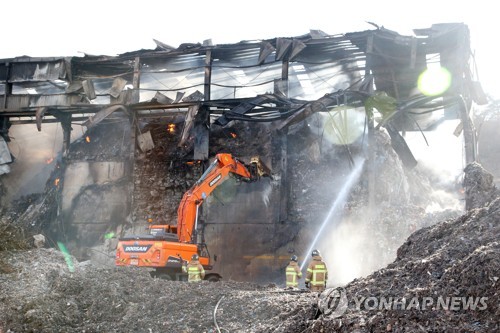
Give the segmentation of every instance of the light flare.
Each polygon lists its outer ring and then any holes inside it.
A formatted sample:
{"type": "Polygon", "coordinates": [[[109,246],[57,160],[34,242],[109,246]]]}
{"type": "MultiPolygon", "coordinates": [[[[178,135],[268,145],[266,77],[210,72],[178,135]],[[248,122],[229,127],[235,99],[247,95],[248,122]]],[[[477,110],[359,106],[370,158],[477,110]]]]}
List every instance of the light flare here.
{"type": "Polygon", "coordinates": [[[70,254],[69,253],[69,252],[65,246],[62,242],[57,242],[59,249],[63,255],[67,265],[70,272],[74,272],[75,271],[73,262],[70,254]]]}
{"type": "Polygon", "coordinates": [[[112,239],[115,235],[115,233],[113,232],[108,232],[110,233],[106,233],[104,236],[105,239],[112,239]]]}
{"type": "Polygon", "coordinates": [[[452,76],[450,72],[444,67],[438,66],[434,66],[429,68],[422,72],[418,78],[418,88],[424,95],[431,96],[436,96],[441,94],[445,92],[450,88],[452,80],[452,76]]]}

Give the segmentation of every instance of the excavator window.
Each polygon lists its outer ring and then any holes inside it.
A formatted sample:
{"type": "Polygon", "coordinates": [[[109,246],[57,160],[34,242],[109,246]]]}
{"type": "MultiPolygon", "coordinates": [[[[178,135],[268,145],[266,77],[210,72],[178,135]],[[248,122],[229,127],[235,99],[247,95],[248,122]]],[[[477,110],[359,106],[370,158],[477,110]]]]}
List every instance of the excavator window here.
{"type": "Polygon", "coordinates": [[[200,257],[205,257],[209,258],[210,257],[210,253],[209,253],[207,245],[204,243],[200,244],[198,244],[198,252],[200,255],[200,257]]]}

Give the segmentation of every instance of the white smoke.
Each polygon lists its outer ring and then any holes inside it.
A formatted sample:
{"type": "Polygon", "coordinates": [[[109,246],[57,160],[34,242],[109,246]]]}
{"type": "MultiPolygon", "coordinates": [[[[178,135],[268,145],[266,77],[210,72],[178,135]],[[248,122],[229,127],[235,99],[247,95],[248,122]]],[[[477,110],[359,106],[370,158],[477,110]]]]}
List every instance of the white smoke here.
{"type": "Polygon", "coordinates": [[[265,187],[265,188],[262,192],[262,199],[266,207],[269,207],[271,194],[272,194],[272,187],[273,186],[269,185],[265,187]]]}
{"type": "MultiPolygon", "coordinates": [[[[8,200],[20,198],[20,196],[43,192],[46,182],[55,166],[57,157],[61,151],[63,140],[63,132],[58,123],[50,123],[46,124],[42,124],[42,130],[40,133],[34,124],[13,125],[8,132],[11,140],[8,144],[9,149],[15,160],[10,165],[11,170],[10,173],[2,176],[4,183],[8,189],[8,200]]],[[[72,141],[81,136],[82,132],[77,130],[73,130],[71,136],[72,141]]]]}
{"type": "MultiPolygon", "coordinates": [[[[406,219],[396,213],[399,207],[391,207],[391,213],[380,207],[371,212],[367,207],[359,208],[348,216],[337,216],[335,221],[329,222],[330,227],[326,228],[316,248],[320,250],[329,270],[329,286],[337,286],[346,284],[354,279],[366,276],[394,261],[398,249],[412,232],[428,223],[434,223],[439,221],[419,221],[416,211],[410,218],[406,219]]],[[[418,193],[431,204],[421,206],[422,217],[426,214],[434,214],[448,210],[459,212],[464,210],[463,196],[460,191],[463,166],[462,139],[453,135],[453,131],[456,126],[456,122],[446,122],[440,126],[439,131],[425,133],[430,146],[425,145],[421,133],[413,133],[407,139],[411,145],[410,147],[418,162],[416,169],[407,172],[412,172],[425,182],[425,193],[418,193]]]]}
{"type": "Polygon", "coordinates": [[[344,285],[356,278],[365,276],[372,272],[377,268],[391,261],[385,262],[379,252],[374,252],[371,243],[376,241],[373,236],[368,233],[366,228],[363,228],[363,224],[349,223],[342,222],[335,230],[328,234],[328,242],[324,242],[321,246],[324,259],[329,269],[329,283],[336,285],[344,285]]]}
{"type": "Polygon", "coordinates": [[[382,235],[374,234],[371,224],[373,220],[366,213],[363,217],[353,218],[344,218],[333,228],[327,232],[319,246],[326,264],[329,270],[329,286],[335,286],[344,285],[356,278],[363,277],[387,265],[395,259],[397,249],[409,234],[409,230],[403,222],[398,230],[385,231],[392,234],[382,235]]]}
{"type": "Polygon", "coordinates": [[[446,120],[434,129],[436,130],[424,132],[426,142],[420,132],[407,132],[405,138],[411,150],[418,162],[417,171],[426,175],[434,191],[427,194],[432,199],[432,204],[425,208],[427,212],[434,212],[448,209],[459,210],[464,210],[464,204],[462,196],[460,192],[462,184],[463,170],[465,166],[465,158],[463,148],[464,144],[462,135],[457,136],[456,129],[460,122],[459,120],[446,120]]]}

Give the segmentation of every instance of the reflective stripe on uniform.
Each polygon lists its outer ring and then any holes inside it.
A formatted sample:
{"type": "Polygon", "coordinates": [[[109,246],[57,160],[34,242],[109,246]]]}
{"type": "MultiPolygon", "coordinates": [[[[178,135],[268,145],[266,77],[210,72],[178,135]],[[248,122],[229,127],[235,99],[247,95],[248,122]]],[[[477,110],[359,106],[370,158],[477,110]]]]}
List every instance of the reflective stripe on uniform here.
{"type": "Polygon", "coordinates": [[[200,277],[201,272],[199,268],[197,267],[188,267],[187,271],[188,275],[188,281],[200,281],[201,279],[201,275],[200,277]]]}
{"type": "Polygon", "coordinates": [[[296,287],[298,284],[297,277],[298,275],[296,271],[293,267],[287,267],[286,270],[286,286],[296,287]]]}
{"type": "Polygon", "coordinates": [[[310,281],[311,285],[315,286],[320,285],[324,285],[326,272],[327,272],[326,267],[324,264],[316,264],[313,269],[307,269],[309,270],[307,271],[312,273],[312,280],[310,281]],[[321,274],[323,275],[321,277],[320,273],[321,274]]]}
{"type": "MultiPolygon", "coordinates": [[[[312,269],[308,268],[307,271],[308,273],[312,273],[314,271],[312,269]]],[[[310,279],[306,277],[305,282],[309,282],[310,280],[310,279]]]]}

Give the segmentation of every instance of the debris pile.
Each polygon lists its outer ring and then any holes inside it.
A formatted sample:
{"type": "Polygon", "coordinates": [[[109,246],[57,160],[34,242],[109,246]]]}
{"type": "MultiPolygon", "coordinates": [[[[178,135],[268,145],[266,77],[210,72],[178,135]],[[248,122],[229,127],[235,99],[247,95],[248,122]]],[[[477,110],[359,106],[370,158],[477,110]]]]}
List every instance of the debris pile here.
{"type": "Polygon", "coordinates": [[[494,332],[499,330],[500,272],[500,197],[485,206],[475,209],[458,218],[445,220],[435,225],[418,230],[399,248],[394,262],[364,278],[358,279],[339,289],[347,298],[347,307],[336,309],[343,302],[333,299],[325,304],[321,303],[332,289],[328,289],[320,295],[303,291],[286,291],[275,285],[262,285],[229,281],[194,284],[186,282],[151,279],[147,271],[139,269],[98,268],[88,261],[78,263],[75,258],[54,249],[37,249],[26,251],[1,251],[0,256],[3,268],[0,275],[0,332],[52,332],[61,331],[84,332],[198,332],[278,332],[282,333],[303,332],[377,332],[440,331],[494,332]]]}
{"type": "MultiPolygon", "coordinates": [[[[259,281],[255,276],[267,274],[264,284],[236,282],[226,278],[221,282],[192,284],[186,282],[152,279],[147,269],[100,267],[97,261],[55,250],[56,243],[49,238],[47,248],[34,249],[32,236],[42,230],[59,228],[56,217],[60,190],[53,182],[62,176],[58,168],[47,182],[46,192],[16,203],[0,220],[0,332],[166,332],[304,332],[437,331],[458,330],[488,332],[498,329],[499,253],[499,229],[500,199],[491,177],[478,163],[467,166],[464,182],[468,213],[461,216],[457,209],[431,213],[424,208],[436,198],[431,197],[432,187],[419,172],[407,173],[391,147],[388,135],[381,132],[376,134],[375,182],[366,171],[352,190],[339,215],[338,227],[350,227],[361,240],[355,249],[365,257],[339,264],[334,250],[321,252],[333,259],[330,289],[319,297],[304,290],[286,291],[282,289],[280,262],[274,261],[276,280],[269,280],[271,269],[254,259],[251,263],[241,262],[240,272],[252,281],[259,281]],[[339,280],[337,273],[355,265],[362,266],[357,275],[367,278],[339,280]],[[335,310],[338,299],[331,297],[333,290],[346,296],[347,307],[341,313],[335,310]],[[377,191],[370,193],[369,184],[375,184],[377,191]],[[468,303],[469,309],[463,309],[462,296],[468,303]],[[348,281],[353,281],[339,289],[334,288],[348,281]],[[470,311],[471,304],[478,308],[470,311]]],[[[290,184],[289,210],[286,220],[281,221],[273,238],[271,253],[289,257],[290,248],[300,253],[317,232],[312,223],[321,222],[350,171],[347,161],[361,152],[330,146],[314,146],[318,138],[306,129],[289,137],[291,149],[287,152],[290,184]]],[[[156,139],[153,149],[138,153],[135,165],[133,222],[138,225],[151,217],[155,223],[171,222],[180,196],[199,175],[201,168],[177,153],[176,144],[179,133],[167,132],[165,124],[159,123],[146,127],[156,139]]],[[[269,135],[264,128],[240,125],[227,134],[224,128],[211,137],[211,153],[223,150],[241,156],[251,156],[255,152],[270,159],[277,154],[268,147],[247,147],[241,142],[253,142],[248,138],[269,135]]],[[[92,144],[102,150],[105,145],[96,131],[88,141],[77,142],[88,154],[73,153],[77,162],[88,158],[97,161],[117,158],[126,144],[120,140],[109,153],[90,154],[92,144]]],[[[102,251],[102,263],[113,262],[113,239],[106,239],[102,251]]],[[[96,214],[100,196],[88,195],[83,208],[94,207],[87,214],[96,214]]],[[[104,191],[109,184],[102,184],[89,194],[104,191]]],[[[113,218],[111,228],[123,222],[124,218],[113,218]]],[[[230,239],[243,248],[240,236],[230,239]]],[[[343,237],[353,244],[351,237],[343,237]]]]}
{"type": "MultiPolygon", "coordinates": [[[[497,332],[500,328],[500,310],[498,306],[500,299],[500,221],[500,196],[490,202],[492,192],[488,186],[488,193],[473,192],[474,198],[483,198],[484,207],[470,210],[467,214],[455,219],[449,219],[435,225],[421,229],[412,234],[398,250],[396,260],[388,266],[373,273],[365,278],[354,280],[342,289],[348,300],[348,306],[341,317],[338,312],[333,312],[333,316],[326,311],[317,319],[309,322],[307,332],[391,332],[424,331],[443,332],[447,331],[466,332],[497,332]]],[[[469,185],[484,184],[485,172],[479,165],[467,166],[465,178],[469,185]]]]}
{"type": "Polygon", "coordinates": [[[494,199],[499,196],[500,193],[493,182],[494,178],[492,174],[488,172],[477,162],[472,162],[465,169],[464,184],[466,199],[466,210],[483,207],[494,199]]]}
{"type": "Polygon", "coordinates": [[[10,271],[0,273],[0,331],[5,332],[103,332],[215,332],[216,325],[230,332],[268,332],[279,326],[289,329],[287,321],[279,323],[276,317],[285,318],[291,316],[310,317],[314,315],[313,304],[316,297],[309,293],[286,292],[274,286],[265,286],[227,281],[214,283],[204,281],[198,284],[158,279],[152,279],[144,269],[126,270],[97,268],[88,262],[77,263],[75,258],[70,258],[74,264],[74,272],[70,270],[63,254],[53,249],[41,249],[27,251],[1,252],[1,259],[10,266],[10,271]]]}

